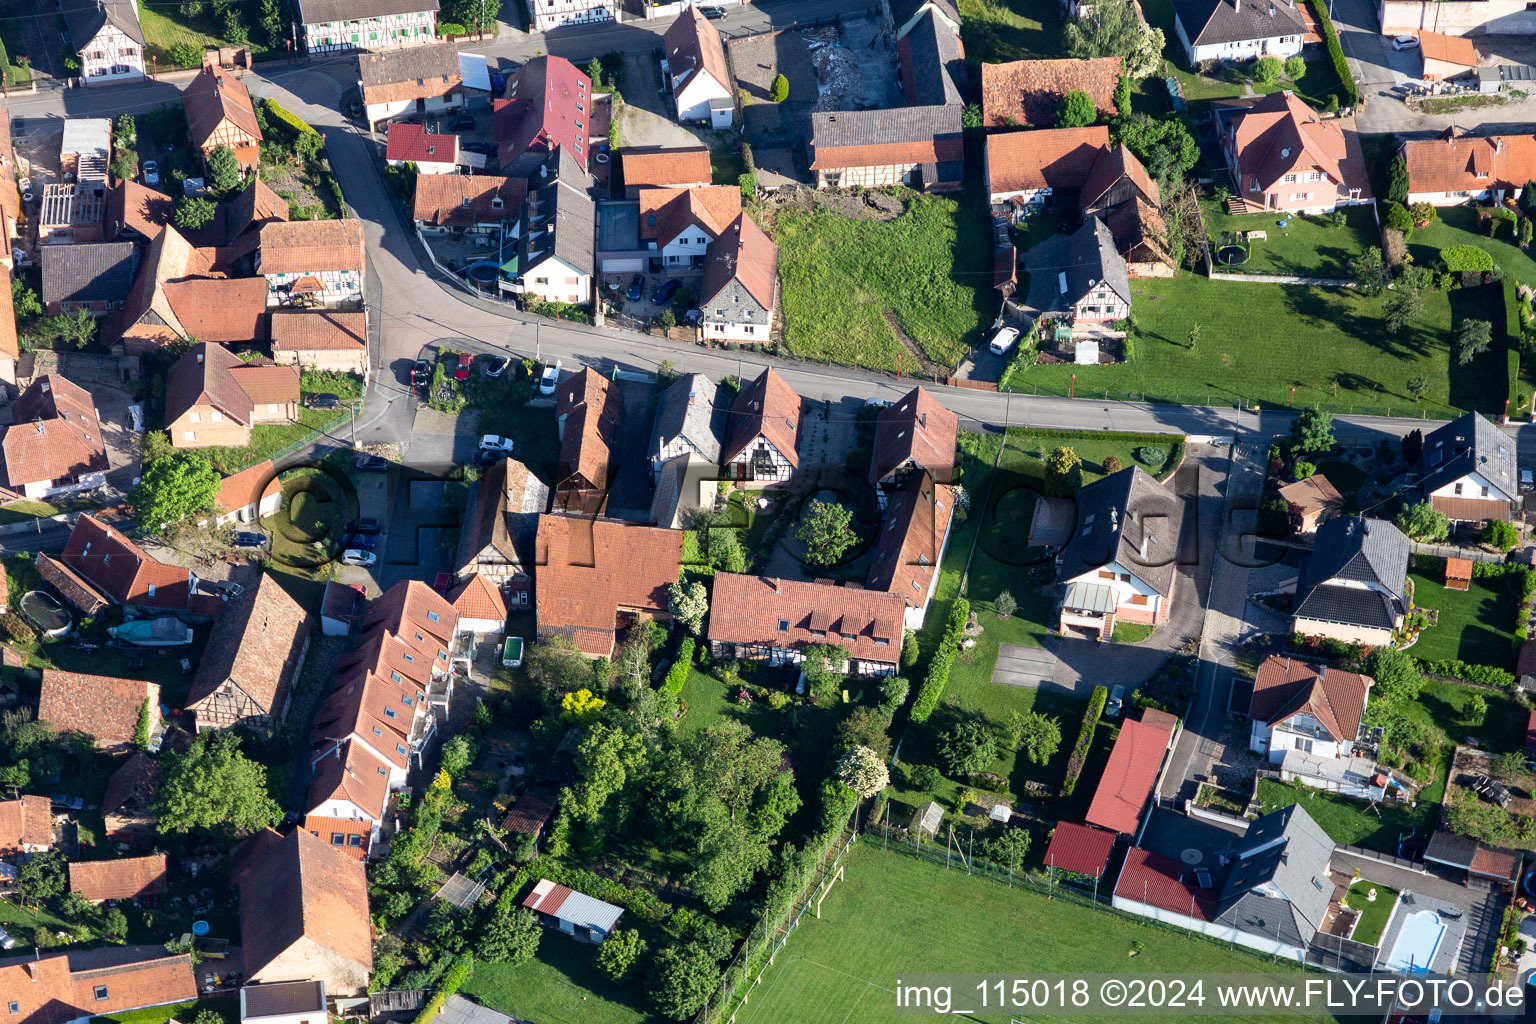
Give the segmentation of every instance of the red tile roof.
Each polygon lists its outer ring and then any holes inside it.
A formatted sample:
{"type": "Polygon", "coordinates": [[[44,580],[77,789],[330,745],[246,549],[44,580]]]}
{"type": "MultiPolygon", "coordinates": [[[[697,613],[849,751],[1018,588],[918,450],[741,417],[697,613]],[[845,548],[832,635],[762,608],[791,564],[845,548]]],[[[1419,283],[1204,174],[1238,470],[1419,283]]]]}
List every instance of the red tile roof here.
{"type": "Polygon", "coordinates": [[[877,417],[875,439],[870,467],[870,483],[877,483],[899,470],[910,467],[925,469],[942,482],[951,482],[958,432],[958,416],[919,385],[891,405],[881,410],[877,417]]]}
{"type": "Polygon", "coordinates": [[[1069,91],[1083,91],[1095,102],[1100,118],[1115,116],[1114,92],[1123,71],[1123,58],[1116,56],[1087,59],[1024,60],[999,64],[981,64],[982,107],[987,127],[1023,126],[1044,127],[1055,125],[1059,103],[1069,91]]]}
{"type": "Polygon", "coordinates": [[[1262,662],[1257,671],[1249,711],[1249,717],[1272,727],[1299,712],[1306,712],[1318,721],[1336,742],[1352,742],[1357,737],[1369,689],[1375,682],[1369,677],[1294,659],[1271,655],[1262,662]]]}
{"type": "Polygon", "coordinates": [[[50,800],[47,796],[35,795],[23,795],[18,799],[0,800],[0,859],[22,853],[25,846],[48,848],[52,841],[52,821],[50,800]]]}
{"type": "Polygon", "coordinates": [[[362,819],[349,819],[312,815],[306,815],[302,828],[328,845],[334,850],[360,862],[366,862],[371,844],[373,822],[362,819]],[[363,837],[355,846],[349,838],[354,835],[363,837]],[[339,845],[335,840],[338,835],[343,838],[339,845]]]}
{"type": "MultiPolygon", "coordinates": [[[[20,353],[14,310],[13,298],[8,290],[0,289],[6,292],[0,299],[0,355],[14,359],[19,357],[20,353]]],[[[6,221],[7,215],[0,213],[0,232],[8,233],[11,229],[6,221]]]]}
{"type": "Polygon", "coordinates": [[[1056,826],[1044,856],[1045,866],[1099,878],[1106,867],[1116,840],[1116,834],[1073,822],[1062,821],[1056,826]]]}
{"type": "Polygon", "coordinates": [[[410,122],[391,122],[387,129],[386,160],[419,163],[444,163],[453,164],[457,163],[459,137],[454,134],[429,133],[423,125],[410,122]]]}
{"type": "Polygon", "coordinates": [[[626,149],[621,151],[623,175],[626,188],[648,187],[688,187],[713,180],[709,152],[706,147],[688,147],[675,149],[626,149]]]}
{"type": "Polygon", "coordinates": [[[188,141],[198,149],[215,144],[214,133],[226,122],[256,142],[262,141],[263,136],[248,89],[242,81],[217,69],[205,66],[184,89],[181,96],[188,124],[188,141]]]}
{"type": "Polygon", "coordinates": [[[558,633],[568,638],[577,649],[594,656],[612,655],[619,610],[665,614],[670,585],[679,579],[682,537],[680,532],[601,519],[540,515],[536,542],[537,586],[535,591],[538,628],[541,634],[558,633]]]}
{"type": "Polygon", "coordinates": [[[190,571],[183,567],[162,563],[150,556],[118,529],[108,525],[88,514],[81,513],[60,558],[63,563],[105,594],[119,603],[171,609],[187,609],[192,596],[190,571]]]}
{"type": "Polygon", "coordinates": [[[58,480],[87,473],[104,471],[109,467],[105,442],[92,397],[86,390],[57,374],[47,374],[36,379],[12,405],[13,425],[5,429],[0,445],[6,481],[17,490],[24,484],[58,480]]]}
{"type": "Polygon", "coordinates": [[[1172,738],[1172,732],[1144,721],[1127,720],[1123,723],[1085,818],[1087,823],[1127,835],[1135,833],[1172,738]]]}
{"type": "Polygon", "coordinates": [[[165,297],[187,337],[206,342],[227,343],[257,341],[266,338],[267,304],[267,289],[264,277],[242,278],[196,278],[165,282],[162,286],[165,297]]]}
{"type": "Polygon", "coordinates": [[[162,946],[108,947],[48,955],[32,954],[0,960],[0,994],[18,1003],[17,1013],[6,1016],[7,1024],[62,1024],[73,1019],[198,999],[198,991],[189,955],[167,956],[162,946]],[[97,999],[98,987],[106,988],[106,998],[97,999]]]}
{"type": "Polygon", "coordinates": [[[339,220],[277,222],[267,223],[261,228],[259,272],[264,275],[284,273],[306,274],[349,270],[362,271],[365,263],[365,241],[362,221],[350,218],[339,220]]]}
{"type": "Polygon", "coordinates": [[[813,644],[824,643],[843,647],[853,659],[896,664],[901,650],[905,604],[899,595],[855,588],[766,577],[721,573],[714,580],[708,636],[711,643],[751,644],[799,651],[813,644]]]}
{"type": "Polygon", "coordinates": [[[281,484],[272,462],[270,458],[222,479],[218,499],[219,508],[225,512],[234,512],[249,506],[259,506],[260,502],[270,497],[281,493],[281,484]]]}
{"type": "Polygon", "coordinates": [[[461,619],[504,621],[507,617],[507,607],[498,588],[480,573],[474,573],[452,590],[447,595],[461,619]]]}
{"type": "Polygon", "coordinates": [[[987,135],[985,142],[989,194],[1031,191],[1049,188],[1081,188],[1093,167],[1096,157],[1110,145],[1108,126],[1086,127],[1009,132],[987,135]]]}
{"type": "Polygon", "coordinates": [[[1469,68],[1476,68],[1478,64],[1478,55],[1472,40],[1461,36],[1453,36],[1427,31],[1420,31],[1418,35],[1423,61],[1433,60],[1460,65],[1469,68]]]}
{"type": "Polygon", "coordinates": [[[366,322],[364,312],[319,311],[273,313],[269,318],[269,329],[273,351],[291,351],[300,352],[320,350],[358,351],[366,347],[366,322]]]}
{"type": "Polygon", "coordinates": [[[797,445],[801,420],[801,398],[794,390],[772,367],[768,367],[754,380],[743,387],[733,403],[727,433],[727,442],[722,453],[722,462],[728,464],[737,458],[760,435],[765,436],[792,467],[799,467],[797,445]]]}
{"type": "Polygon", "coordinates": [[[721,34],[713,24],[701,14],[696,6],[689,4],[676,18],[663,35],[663,51],[668,59],[670,76],[680,76],[674,93],[682,91],[701,73],[706,73],[727,90],[732,89],[733,84],[727,64],[721,34]]]}
{"type": "Polygon", "coordinates": [[[1287,174],[1314,168],[1322,172],[1336,185],[1346,184],[1341,165],[1348,155],[1345,139],[1337,121],[1325,121],[1292,92],[1268,94],[1245,109],[1235,111],[1227,118],[1238,170],[1246,189],[1249,178],[1256,178],[1263,189],[1272,188],[1287,174]]]}
{"type": "Polygon", "coordinates": [[[1181,880],[1184,870],[1183,862],[1138,848],[1127,850],[1126,859],[1115,887],[1114,896],[1205,922],[1215,921],[1220,911],[1215,889],[1203,889],[1194,884],[1181,880]]]}
{"type": "Polygon", "coordinates": [[[147,856],[118,858],[111,860],[73,862],[69,864],[70,890],[93,902],[114,899],[132,899],[165,893],[168,889],[167,859],[165,853],[155,853],[147,856]]]}
{"type": "Polygon", "coordinates": [[[622,404],[618,389],[592,367],[586,367],[559,385],[557,396],[557,415],[562,421],[562,434],[556,473],[556,493],[566,490],[582,491],[589,487],[605,493],[612,481],[610,459],[622,404]]]}
{"type": "Polygon", "coordinates": [[[467,226],[517,220],[526,197],[527,179],[484,175],[424,174],[417,176],[413,204],[413,220],[437,226],[467,226]]]}
{"type": "Polygon", "coordinates": [[[927,473],[918,473],[892,498],[880,531],[867,582],[868,589],[889,592],[900,596],[908,607],[925,608],[936,576],[942,546],[952,519],[953,491],[950,486],[936,483],[927,473]]]}
{"type": "Polygon", "coordinates": [[[306,807],[314,810],[330,800],[350,802],[374,821],[383,820],[388,800],[390,764],[380,758],[355,739],[347,739],[328,754],[314,763],[314,775],[308,791],[306,807]]]}
{"type": "Polygon", "coordinates": [[[200,728],[206,715],[220,721],[215,712],[228,706],[226,694],[233,691],[253,701],[263,714],[272,716],[280,726],[309,636],[310,616],[271,575],[262,571],[255,586],[225,603],[211,632],[184,704],[197,715],[200,728]]]}
{"type": "Polygon", "coordinates": [[[524,792],[509,811],[502,824],[503,828],[510,832],[537,837],[548,824],[555,812],[557,801],[556,792],[550,787],[535,785],[524,792]]]}
{"type": "Polygon", "coordinates": [[[51,723],[58,732],[78,731],[92,736],[99,747],[125,750],[133,745],[145,702],[156,708],[160,700],[160,688],[158,684],[141,680],[69,672],[48,668],[43,670],[38,711],[38,719],[51,723]]]}
{"type": "Polygon", "coordinates": [[[778,276],[778,247],[746,213],[742,212],[707,246],[704,276],[700,286],[699,307],[714,306],[716,296],[733,280],[739,281],[751,297],[765,310],[772,312],[778,276]]]}
{"type": "Polygon", "coordinates": [[[663,246],[671,242],[688,228],[699,227],[712,239],[719,238],[741,211],[741,189],[737,186],[704,186],[691,188],[642,188],[639,193],[639,236],[641,240],[653,240],[663,246]]]}
{"type": "Polygon", "coordinates": [[[1412,140],[1403,143],[1401,151],[1409,170],[1409,193],[1429,193],[1467,191],[1475,194],[1490,188],[1517,189],[1536,176],[1536,137],[1529,135],[1510,135],[1482,137],[1447,131],[1440,138],[1412,140]]]}

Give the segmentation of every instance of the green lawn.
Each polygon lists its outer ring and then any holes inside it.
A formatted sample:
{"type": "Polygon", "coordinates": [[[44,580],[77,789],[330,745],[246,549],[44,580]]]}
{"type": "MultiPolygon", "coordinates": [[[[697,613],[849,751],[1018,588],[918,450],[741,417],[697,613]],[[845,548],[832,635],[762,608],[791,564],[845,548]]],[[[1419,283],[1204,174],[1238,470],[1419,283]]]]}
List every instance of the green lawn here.
{"type": "MultiPolygon", "coordinates": [[[[1214,972],[1290,973],[1294,968],[1171,928],[1157,927],[1136,919],[1001,884],[879,847],[879,840],[867,836],[844,858],[845,875],[824,899],[820,920],[808,913],[735,1019],[740,1024],[870,1024],[894,1020],[894,980],[905,972],[1012,972],[1065,973],[1104,970],[1110,963],[1131,974],[1214,972]]],[[[966,1014],[961,1019],[1007,1024],[1010,1014],[966,1014]]],[[[1102,1019],[1072,1014],[1074,1023],[1102,1019]]],[[[1246,1018],[1223,1015],[1222,1020],[1238,1021],[1246,1018]]]]}
{"type": "Polygon", "coordinates": [[[1366,481],[1368,473],[1353,464],[1340,461],[1329,461],[1317,465],[1318,474],[1326,478],[1348,503],[1366,481]]]}
{"type": "MultiPolygon", "coordinates": [[[[932,363],[952,369],[978,339],[984,323],[991,320],[995,302],[990,286],[992,244],[989,219],[978,205],[951,198],[908,193],[906,213],[890,221],[859,220],[822,213],[779,213],[773,233],[780,249],[785,345],[798,356],[877,369],[897,370],[897,355],[907,351],[885,317],[890,312],[932,363]]],[[[915,371],[911,354],[905,355],[904,369],[915,371]]]]}
{"type": "Polygon", "coordinates": [[[1349,276],[1349,261],[1370,246],[1380,244],[1374,219],[1369,208],[1362,206],[1345,208],[1346,222],[1337,228],[1316,217],[1280,217],[1274,214],[1227,215],[1222,204],[1207,200],[1201,204],[1201,213],[1213,248],[1218,247],[1223,234],[1264,230],[1267,238],[1250,243],[1250,260],[1234,271],[1331,277],[1349,276]],[[1287,227],[1279,227],[1280,219],[1286,219],[1287,227]]]}
{"type": "Polygon", "coordinates": [[[27,87],[31,82],[30,67],[17,62],[28,55],[21,43],[22,24],[15,18],[0,19],[0,66],[6,73],[6,80],[12,87],[27,87]]]}
{"type": "Polygon", "coordinates": [[[239,1006],[237,997],[224,996],[142,1009],[95,1016],[91,1018],[92,1024],[165,1024],[166,1020],[191,1021],[200,1011],[209,1010],[220,1013],[227,1022],[238,1018],[239,1006]]]}
{"type": "Polygon", "coordinates": [[[325,471],[310,466],[288,472],[281,477],[283,493],[278,512],[265,518],[261,524],[272,534],[271,556],[276,564],[308,570],[337,556],[345,525],[355,514],[347,489],[325,471]]]}
{"type": "Polygon", "coordinates": [[[1349,886],[1347,899],[1350,907],[1361,913],[1350,937],[1355,941],[1371,945],[1378,945],[1387,925],[1400,890],[1362,878],[1349,886]],[[1374,901],[1369,899],[1370,890],[1375,890],[1376,896],[1374,901]]]}
{"type": "MultiPolygon", "coordinates": [[[[162,70],[171,66],[170,49],[177,44],[189,44],[199,49],[235,44],[225,38],[220,19],[207,6],[199,16],[190,19],[182,17],[177,4],[141,4],[139,14],[141,27],[144,34],[146,55],[155,58],[162,70]]],[[[258,58],[267,54],[266,35],[257,25],[256,19],[260,9],[259,0],[235,0],[234,6],[250,37],[237,45],[249,47],[253,55],[258,58]]]]}
{"type": "Polygon", "coordinates": [[[1401,839],[1413,834],[1425,837],[1432,828],[1439,809],[1439,795],[1432,800],[1422,796],[1412,808],[1401,802],[1382,802],[1373,807],[1366,801],[1347,798],[1296,783],[1288,784],[1269,779],[1260,779],[1258,787],[1261,815],[1299,802],[1321,828],[1336,842],[1395,855],[1401,839]]]}
{"type": "Polygon", "coordinates": [[[0,506],[0,524],[34,520],[60,514],[61,509],[47,502],[22,499],[0,506]]]}
{"type": "Polygon", "coordinates": [[[554,482],[559,443],[553,408],[536,408],[525,405],[529,396],[526,382],[519,382],[505,376],[501,378],[478,378],[472,394],[472,404],[480,409],[479,432],[504,436],[513,440],[515,456],[545,481],[554,482]]]}
{"type": "Polygon", "coordinates": [[[1433,266],[1439,250],[1454,245],[1470,244],[1488,251],[1499,268],[1519,282],[1536,286],[1536,259],[1513,243],[1513,223],[1498,222],[1497,237],[1492,238],[1478,230],[1478,211],[1469,205],[1439,208],[1438,217],[1425,228],[1414,231],[1409,241],[1409,250],[1418,265],[1433,266]]]}
{"type": "Polygon", "coordinates": [[[1117,621],[1113,629],[1112,640],[1118,643],[1137,643],[1149,637],[1154,631],[1154,627],[1148,624],[1117,621]]]}
{"type": "Polygon", "coordinates": [[[597,947],[548,930],[542,934],[535,960],[515,967],[479,962],[459,993],[483,1004],[533,1024],[657,1024],[665,1019],[651,1012],[639,981],[618,989],[591,964],[597,947]]]}
{"type": "MultiPolygon", "coordinates": [[[[1439,729],[1456,743],[1474,737],[1481,748],[1497,753],[1523,750],[1528,713],[1515,698],[1506,692],[1490,690],[1445,680],[1429,680],[1422,687],[1418,700],[1409,710],[1409,717],[1428,723],[1439,729]],[[1482,696],[1489,710],[1479,723],[1471,706],[1473,696],[1482,696]]],[[[1430,792],[1437,801],[1438,794],[1430,792]]]]}
{"type": "Polygon", "coordinates": [[[1141,398],[1190,404],[1287,407],[1294,386],[1294,405],[1318,404],[1335,412],[1449,416],[1462,409],[1502,412],[1508,363],[1497,344],[1466,366],[1452,366],[1448,351],[1453,327],[1470,318],[1504,322],[1501,287],[1427,293],[1422,318],[1393,337],[1381,326],[1381,298],[1360,295],[1351,290],[1208,280],[1195,274],[1134,281],[1135,355],[1129,364],[1078,367],[1069,365],[1037,366],[1015,376],[1015,391],[1066,396],[1075,373],[1077,397],[1141,398]],[[1405,390],[1407,380],[1423,375],[1429,385],[1423,402],[1415,403],[1405,390]],[[1202,327],[1197,345],[1189,347],[1190,327],[1202,327]]]}
{"type": "Polygon", "coordinates": [[[962,20],[962,37],[968,61],[973,64],[1006,62],[1024,59],[1057,58],[1063,56],[1060,45],[1060,7],[1051,0],[960,0],[959,7],[962,20]]]}
{"type": "Polygon", "coordinates": [[[1514,576],[1473,578],[1468,591],[1450,591],[1443,586],[1443,572],[1438,560],[1424,559],[1436,566],[1427,572],[1410,572],[1414,587],[1414,606],[1439,611],[1438,623],[1424,629],[1409,651],[1420,660],[1433,661],[1457,659],[1472,664],[1490,665],[1513,670],[1516,644],[1513,632],[1519,603],[1514,576]]]}

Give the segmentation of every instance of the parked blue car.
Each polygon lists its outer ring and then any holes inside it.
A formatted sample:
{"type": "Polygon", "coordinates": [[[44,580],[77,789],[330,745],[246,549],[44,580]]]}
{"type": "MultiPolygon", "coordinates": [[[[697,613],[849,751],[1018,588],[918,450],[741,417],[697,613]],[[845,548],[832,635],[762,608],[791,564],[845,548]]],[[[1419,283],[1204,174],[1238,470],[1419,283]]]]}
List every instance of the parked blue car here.
{"type": "Polygon", "coordinates": [[[366,534],[353,534],[348,538],[344,547],[351,549],[374,549],[377,543],[377,536],[366,534]]]}
{"type": "Polygon", "coordinates": [[[240,532],[236,534],[235,543],[237,547],[261,547],[265,545],[266,539],[263,534],[254,532],[240,532]]]}
{"type": "Polygon", "coordinates": [[[644,276],[640,274],[635,274],[632,279],[626,292],[626,296],[629,301],[640,301],[644,293],[644,276]]]}
{"type": "Polygon", "coordinates": [[[666,282],[652,294],[652,303],[659,305],[663,305],[670,301],[672,297],[682,286],[680,280],[673,279],[666,282]]]}

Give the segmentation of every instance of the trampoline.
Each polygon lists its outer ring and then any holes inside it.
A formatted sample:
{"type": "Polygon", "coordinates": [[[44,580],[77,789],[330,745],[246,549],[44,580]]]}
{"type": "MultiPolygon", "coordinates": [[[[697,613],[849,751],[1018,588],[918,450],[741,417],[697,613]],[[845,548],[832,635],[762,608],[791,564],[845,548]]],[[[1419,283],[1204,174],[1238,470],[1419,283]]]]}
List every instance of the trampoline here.
{"type": "Polygon", "coordinates": [[[1237,243],[1223,243],[1217,247],[1215,254],[1216,261],[1223,266],[1236,267],[1244,265],[1250,259],[1251,253],[1245,246],[1237,243]]]}
{"type": "Polygon", "coordinates": [[[1533,879],[1536,879],[1536,869],[1525,874],[1522,881],[1522,886],[1528,896],[1536,900],[1536,887],[1533,887],[1533,879]]]}
{"type": "Polygon", "coordinates": [[[23,616],[36,627],[50,637],[58,637],[68,633],[72,625],[72,619],[68,612],[55,600],[45,592],[33,590],[23,595],[20,605],[23,616]]]}

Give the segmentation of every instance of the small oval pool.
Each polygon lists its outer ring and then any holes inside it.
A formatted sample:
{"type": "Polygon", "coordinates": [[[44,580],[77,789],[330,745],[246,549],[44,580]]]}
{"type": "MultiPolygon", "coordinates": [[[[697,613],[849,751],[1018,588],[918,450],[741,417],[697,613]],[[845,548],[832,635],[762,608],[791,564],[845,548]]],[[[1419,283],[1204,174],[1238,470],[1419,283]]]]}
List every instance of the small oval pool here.
{"type": "Polygon", "coordinates": [[[23,595],[20,605],[23,616],[46,635],[53,637],[62,636],[70,631],[72,624],[72,617],[60,604],[47,593],[34,590],[23,595]]]}
{"type": "Polygon", "coordinates": [[[500,270],[500,266],[493,261],[480,261],[469,266],[465,271],[466,278],[474,285],[482,290],[490,291],[495,289],[500,270]]]}

